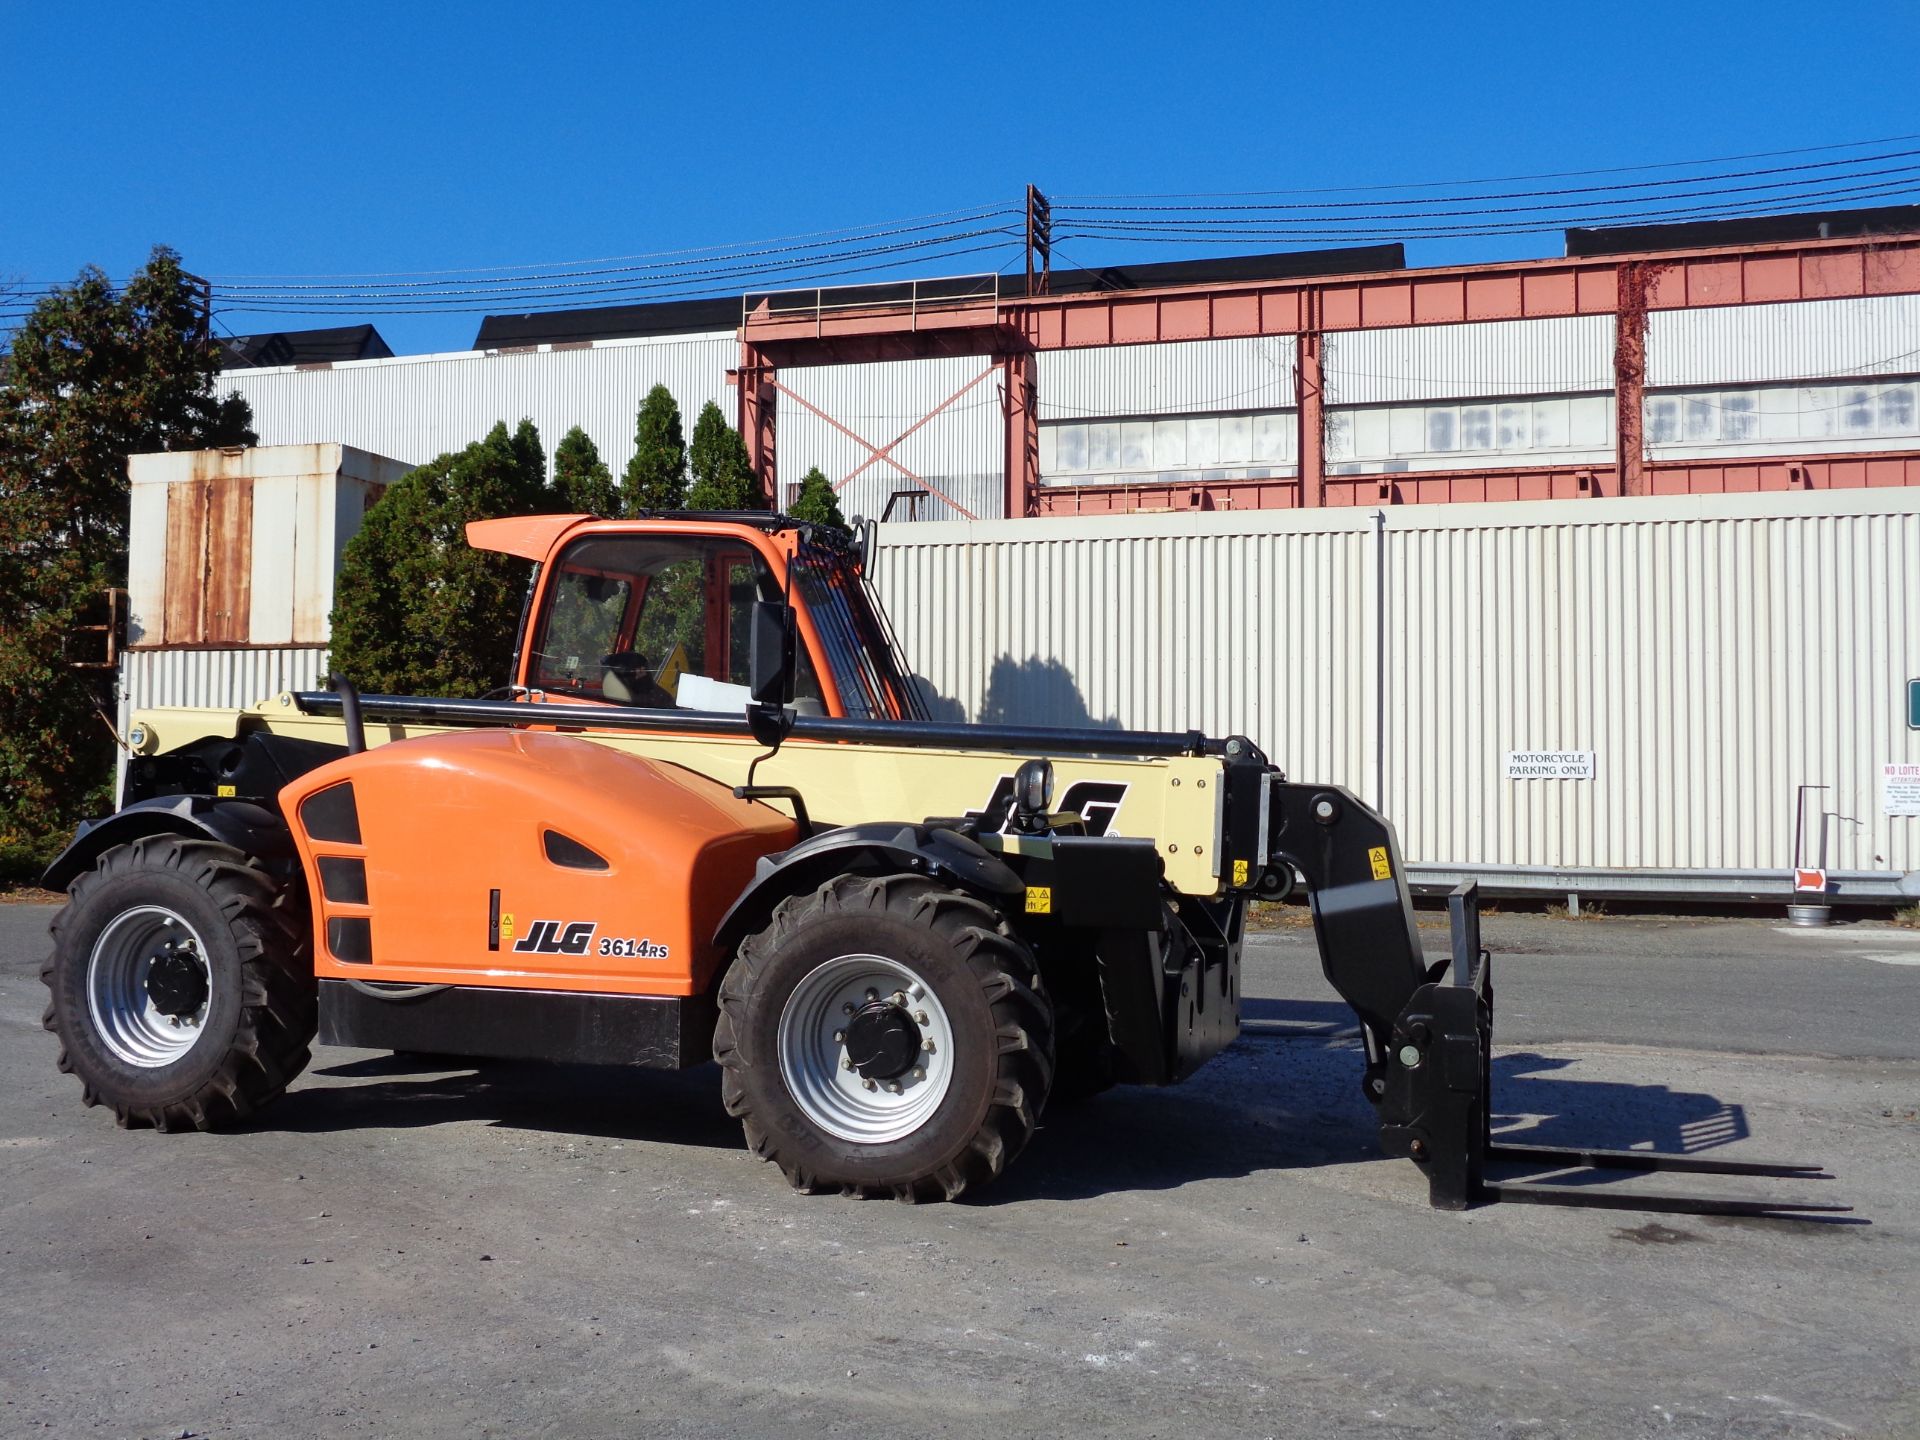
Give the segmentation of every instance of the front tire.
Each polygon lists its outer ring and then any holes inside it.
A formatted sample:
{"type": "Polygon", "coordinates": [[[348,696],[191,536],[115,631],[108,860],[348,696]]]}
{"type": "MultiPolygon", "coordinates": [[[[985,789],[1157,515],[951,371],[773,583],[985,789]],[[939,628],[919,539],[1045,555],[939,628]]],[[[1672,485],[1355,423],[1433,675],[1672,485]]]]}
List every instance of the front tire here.
{"type": "Polygon", "coordinates": [[[59,1068],[80,1078],[85,1105],[108,1104],[122,1126],[209,1130],[238,1122],[279,1096],[308,1063],[317,1021],[316,991],[301,912],[265,872],[232,847],[158,834],[110,850],[70,887],[68,903],[52,920],[53,953],[41,971],[51,996],[42,1024],[61,1039],[59,1068]]]}
{"type": "Polygon", "coordinates": [[[722,985],[715,1045],[728,1112],[741,1119],[751,1150],[778,1165],[796,1189],[918,1200],[953,1199],[996,1178],[1030,1139],[1053,1082],[1053,1015],[1031,953],[992,906],[920,876],[843,877],[781,903],[768,927],[744,942],[722,985]]]}

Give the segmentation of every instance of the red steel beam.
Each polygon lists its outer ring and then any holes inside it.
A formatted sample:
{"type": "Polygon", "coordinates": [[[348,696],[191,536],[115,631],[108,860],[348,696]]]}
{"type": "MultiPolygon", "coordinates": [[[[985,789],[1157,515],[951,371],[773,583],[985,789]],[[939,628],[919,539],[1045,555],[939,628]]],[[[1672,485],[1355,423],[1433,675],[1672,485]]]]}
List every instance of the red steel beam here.
{"type": "MultiPolygon", "coordinates": [[[[1644,493],[1660,495],[1750,493],[1920,485],[1920,450],[1877,454],[1841,454],[1647,462],[1644,493]]],[[[1401,472],[1326,476],[1323,503],[1331,507],[1588,498],[1618,493],[1610,468],[1605,463],[1482,470],[1401,472]]],[[[1045,485],[1038,490],[1036,513],[1043,515],[1180,510],[1292,509],[1304,504],[1298,478],[1265,478],[1246,480],[1083,486],[1045,485]]]]}
{"type": "Polygon", "coordinates": [[[828,318],[749,316],[740,334],[750,348],[812,354],[809,364],[1006,350],[1010,334],[1034,349],[1052,349],[1344,330],[1617,312],[1622,268],[1641,264],[1651,271],[1645,305],[1656,310],[1920,292],[1920,232],[1904,235],[1597,257],[1564,258],[1153,290],[1064,294],[952,307],[932,326],[928,316],[885,307],[837,313],[828,318]]]}

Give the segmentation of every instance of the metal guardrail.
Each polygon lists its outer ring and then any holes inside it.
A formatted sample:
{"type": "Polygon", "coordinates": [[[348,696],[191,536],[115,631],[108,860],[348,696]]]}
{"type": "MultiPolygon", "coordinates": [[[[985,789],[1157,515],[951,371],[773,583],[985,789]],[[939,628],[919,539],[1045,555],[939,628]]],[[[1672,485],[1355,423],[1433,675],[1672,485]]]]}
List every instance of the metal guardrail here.
{"type": "Polygon", "coordinates": [[[816,325],[829,315],[856,312],[905,312],[910,319],[930,313],[991,303],[998,315],[1000,277],[992,272],[853,286],[826,287],[768,292],[747,292],[742,295],[741,325],[746,328],[762,305],[766,309],[757,318],[764,322],[813,321],[816,325]]]}
{"type": "Polygon", "coordinates": [[[1510,898],[1545,898],[1575,896],[1582,899],[1727,901],[1741,903],[1903,906],[1920,902],[1920,872],[1828,872],[1828,891],[1822,895],[1794,891],[1791,873],[1781,870],[1743,869],[1620,869],[1451,865],[1408,862],[1405,867],[1410,888],[1422,896],[1446,895],[1462,882],[1475,881],[1484,896],[1510,898]]]}

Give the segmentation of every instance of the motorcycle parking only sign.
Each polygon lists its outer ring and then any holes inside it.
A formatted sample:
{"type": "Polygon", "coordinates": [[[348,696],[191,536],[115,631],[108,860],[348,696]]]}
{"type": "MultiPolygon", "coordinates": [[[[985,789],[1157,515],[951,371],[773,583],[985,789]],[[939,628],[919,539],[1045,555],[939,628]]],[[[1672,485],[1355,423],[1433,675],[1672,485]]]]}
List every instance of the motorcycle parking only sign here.
{"type": "Polygon", "coordinates": [[[1505,773],[1508,780],[1593,780],[1595,767],[1595,751],[1507,751],[1505,773]]]}

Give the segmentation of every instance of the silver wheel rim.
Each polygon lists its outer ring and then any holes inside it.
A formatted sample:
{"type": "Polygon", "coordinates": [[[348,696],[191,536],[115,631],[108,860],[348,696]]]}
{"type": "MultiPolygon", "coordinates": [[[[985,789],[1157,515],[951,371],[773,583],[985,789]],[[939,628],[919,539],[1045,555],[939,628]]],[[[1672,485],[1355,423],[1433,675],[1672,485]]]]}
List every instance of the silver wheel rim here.
{"type": "Polygon", "coordinates": [[[855,1143],[880,1144],[901,1140],[915,1132],[936,1112],[950,1087],[954,1054],[953,1030],[949,1017],[930,986],[910,968],[891,959],[873,954],[848,954],[821,963],[800,980],[784,1005],[777,1032],[778,1061],[786,1088],[809,1119],[835,1137],[855,1143]],[[901,1000],[922,1034],[922,1048],[911,1069],[893,1081],[865,1081],[849,1064],[843,1034],[849,1016],[870,998],[901,1000]]]}
{"type": "Polygon", "coordinates": [[[125,1063],[142,1068],[161,1068],[177,1061],[193,1048],[202,1034],[212,997],[212,975],[200,935],[179,914],[161,906],[142,906],[122,912],[106,927],[93,946],[87,972],[87,1000],[94,1028],[109,1051],[125,1063]],[[152,965],[166,955],[183,955],[200,966],[206,980],[207,996],[193,1015],[174,1017],[160,1010],[147,990],[152,965]]]}

